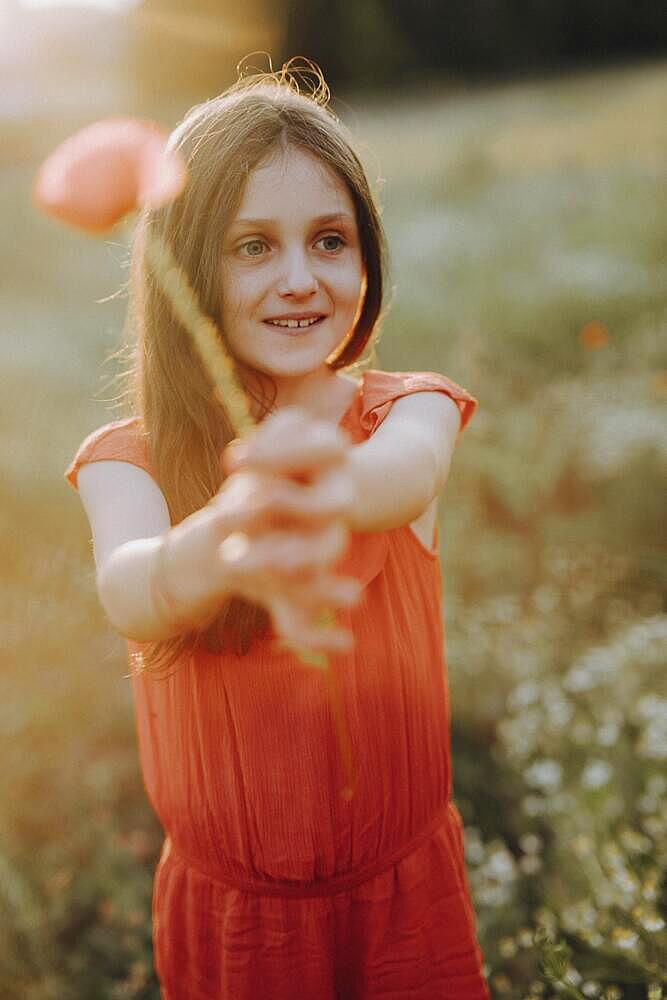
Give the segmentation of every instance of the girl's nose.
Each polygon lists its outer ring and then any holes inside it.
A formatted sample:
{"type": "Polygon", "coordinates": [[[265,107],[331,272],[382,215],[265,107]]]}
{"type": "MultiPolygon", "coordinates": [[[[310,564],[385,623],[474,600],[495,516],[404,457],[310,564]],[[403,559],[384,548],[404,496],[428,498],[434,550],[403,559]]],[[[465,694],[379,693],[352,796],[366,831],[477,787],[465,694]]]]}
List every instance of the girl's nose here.
{"type": "Polygon", "coordinates": [[[301,297],[313,294],[318,288],[318,283],[307,258],[301,251],[292,254],[286,259],[284,271],[279,282],[278,292],[281,296],[297,296],[301,297]]]}

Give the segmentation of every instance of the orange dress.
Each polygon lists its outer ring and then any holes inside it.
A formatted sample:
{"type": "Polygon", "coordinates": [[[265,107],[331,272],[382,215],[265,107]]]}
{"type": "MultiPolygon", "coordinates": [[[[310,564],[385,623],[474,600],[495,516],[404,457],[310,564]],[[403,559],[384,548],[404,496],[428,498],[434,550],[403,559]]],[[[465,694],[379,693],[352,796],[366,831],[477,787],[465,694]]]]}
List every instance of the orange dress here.
{"type": "MultiPolygon", "coordinates": [[[[353,651],[329,656],[341,696],[357,776],[353,797],[342,797],[345,775],[326,676],[287,651],[275,651],[273,628],[255,640],[246,656],[193,652],[164,680],[141,671],[141,643],[128,641],[141,766],[146,793],[166,833],[153,890],[153,956],[164,1000],[344,1000],[489,1000],[464,861],[463,823],[452,798],[449,709],[439,555],[422,544],[409,525],[379,533],[354,533],[335,570],[356,577],[365,585],[357,606],[339,611],[339,621],[355,635],[353,651]]],[[[357,395],[340,422],[356,444],[372,435],[399,396],[422,391],[443,391],[458,403],[462,431],[478,404],[472,395],[442,374],[371,371],[364,372],[357,395]]],[[[136,417],[107,424],[85,439],[64,475],[75,488],[78,468],[85,462],[116,459],[151,470],[136,417]]]]}

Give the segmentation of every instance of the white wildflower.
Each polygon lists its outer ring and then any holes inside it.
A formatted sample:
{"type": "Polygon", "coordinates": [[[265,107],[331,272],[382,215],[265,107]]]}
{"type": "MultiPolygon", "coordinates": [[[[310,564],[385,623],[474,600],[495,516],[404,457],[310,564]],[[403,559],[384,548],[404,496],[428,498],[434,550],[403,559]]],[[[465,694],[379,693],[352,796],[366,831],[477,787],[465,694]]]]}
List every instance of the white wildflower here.
{"type": "Polygon", "coordinates": [[[490,877],[500,882],[513,882],[516,878],[516,865],[513,856],[504,844],[497,843],[490,845],[489,853],[485,867],[485,873],[490,877]]]}
{"type": "Polygon", "coordinates": [[[638,756],[644,759],[661,761],[667,759],[667,718],[657,717],[650,720],[642,731],[639,739],[636,744],[635,749],[638,756]]]}
{"type": "Polygon", "coordinates": [[[659,932],[665,928],[665,921],[658,913],[650,913],[641,917],[640,921],[643,927],[648,931],[652,933],[659,932]]]}
{"type": "Polygon", "coordinates": [[[642,818],[641,823],[642,828],[647,832],[649,836],[653,838],[656,842],[659,841],[665,832],[666,824],[660,816],[656,815],[650,815],[642,818]]]}
{"type": "Polygon", "coordinates": [[[538,854],[542,851],[544,844],[543,838],[537,834],[531,832],[522,835],[519,839],[519,845],[524,853],[529,854],[538,854]]]}
{"type": "Polygon", "coordinates": [[[603,760],[593,760],[587,764],[581,776],[581,783],[584,788],[589,788],[593,789],[601,787],[609,783],[613,773],[613,770],[609,763],[603,760]]]}
{"type": "Polygon", "coordinates": [[[647,853],[651,851],[653,845],[650,838],[628,827],[624,827],[619,834],[619,838],[624,848],[630,853],[647,853]]]}
{"type": "Polygon", "coordinates": [[[520,683],[509,695],[507,699],[507,707],[509,711],[516,712],[538,701],[540,697],[541,687],[534,679],[529,679],[520,683]]]}
{"type": "Polygon", "coordinates": [[[559,762],[551,759],[542,759],[534,762],[524,773],[524,777],[527,783],[533,787],[536,787],[546,792],[555,792],[561,785],[563,769],[559,762]]]}
{"type": "Polygon", "coordinates": [[[478,865],[483,861],[485,855],[485,851],[479,828],[473,826],[465,827],[464,849],[466,861],[471,864],[478,865]]]}
{"type": "Polygon", "coordinates": [[[620,657],[614,656],[608,647],[595,647],[588,650],[573,665],[563,679],[563,687],[572,693],[589,691],[599,687],[613,680],[618,672],[620,657]]]}
{"type": "Polygon", "coordinates": [[[613,721],[607,721],[600,726],[597,731],[597,741],[600,746],[614,746],[619,739],[620,728],[617,722],[613,721]]]}
{"type": "Polygon", "coordinates": [[[574,714],[574,709],[571,703],[566,699],[562,697],[555,696],[547,700],[546,705],[546,711],[549,723],[551,724],[552,729],[558,730],[566,726],[571,720],[574,714]]]}
{"type": "Polygon", "coordinates": [[[630,950],[634,948],[638,941],[638,936],[636,932],[622,927],[614,927],[611,933],[611,940],[615,946],[624,950],[630,950]]]}
{"type": "Polygon", "coordinates": [[[657,719],[663,719],[667,724],[667,698],[663,698],[653,693],[649,693],[641,697],[637,702],[634,708],[633,718],[640,721],[650,722],[657,719]]]}
{"type": "Polygon", "coordinates": [[[508,624],[519,619],[521,612],[521,608],[518,596],[513,594],[508,594],[491,598],[487,603],[490,620],[503,624],[508,624]]]}
{"type": "Polygon", "coordinates": [[[543,866],[542,859],[536,855],[525,855],[518,861],[518,866],[521,872],[525,875],[534,875],[541,870],[543,866]]]}

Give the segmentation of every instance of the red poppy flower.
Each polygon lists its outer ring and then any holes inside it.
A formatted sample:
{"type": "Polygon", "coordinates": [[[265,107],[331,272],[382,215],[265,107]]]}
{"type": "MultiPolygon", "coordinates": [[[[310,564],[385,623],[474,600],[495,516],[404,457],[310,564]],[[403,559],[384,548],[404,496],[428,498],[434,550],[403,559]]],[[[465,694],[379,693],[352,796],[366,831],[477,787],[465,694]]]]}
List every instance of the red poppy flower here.
{"type": "Polygon", "coordinates": [[[75,133],[59,145],[43,163],[36,177],[33,189],[33,198],[37,206],[47,214],[78,228],[94,233],[100,233],[111,228],[129,211],[144,206],[156,208],[176,198],[186,182],[186,167],[179,153],[166,150],[167,134],[153,122],[126,117],[117,117],[96,122],[75,133]]]}
{"type": "Polygon", "coordinates": [[[593,320],[585,324],[581,329],[579,333],[579,340],[584,349],[589,350],[595,350],[607,345],[609,341],[609,330],[603,323],[593,320]]]}

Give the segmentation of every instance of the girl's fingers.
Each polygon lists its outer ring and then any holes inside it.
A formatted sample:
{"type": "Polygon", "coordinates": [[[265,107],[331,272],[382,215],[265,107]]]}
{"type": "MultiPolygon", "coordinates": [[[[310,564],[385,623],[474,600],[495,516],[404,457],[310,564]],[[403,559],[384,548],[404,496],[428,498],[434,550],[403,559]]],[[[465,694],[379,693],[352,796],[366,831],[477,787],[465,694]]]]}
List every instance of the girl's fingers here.
{"type": "Polygon", "coordinates": [[[259,571],[284,573],[289,576],[324,568],[341,554],[347,541],[348,533],[341,521],[334,521],[320,530],[308,533],[283,531],[268,532],[264,535],[251,538],[241,532],[234,532],[227,536],[220,546],[220,557],[237,575],[251,574],[259,571]]]}
{"type": "Polygon", "coordinates": [[[314,609],[330,606],[348,608],[358,603],[362,592],[362,587],[358,580],[352,577],[342,577],[335,574],[319,573],[302,583],[289,583],[280,589],[294,602],[305,608],[314,609]]]}
{"type": "Polygon", "coordinates": [[[354,486],[351,477],[341,469],[330,469],[310,485],[294,483],[271,473],[239,472],[230,476],[221,490],[210,502],[221,518],[221,526],[227,531],[238,530],[255,531],[263,526],[288,524],[294,520],[304,520],[312,522],[332,517],[347,517],[354,506],[354,486]]]}
{"type": "Polygon", "coordinates": [[[242,439],[231,442],[225,450],[223,457],[223,467],[228,474],[250,465],[282,473],[298,473],[321,468],[339,462],[343,457],[350,441],[345,432],[334,423],[309,419],[302,411],[287,408],[275,414],[253,432],[242,439]]]}
{"type": "Polygon", "coordinates": [[[349,514],[352,510],[355,502],[354,484],[350,475],[338,468],[323,473],[312,485],[299,487],[288,485],[289,497],[285,499],[289,510],[294,506],[294,512],[309,517],[333,516],[337,515],[342,516],[349,514]]]}
{"type": "Polygon", "coordinates": [[[349,651],[353,645],[353,638],[350,631],[333,625],[319,626],[313,622],[311,615],[284,598],[276,596],[270,603],[269,607],[275,629],[289,643],[315,650],[338,652],[349,651]]]}
{"type": "Polygon", "coordinates": [[[265,513],[276,518],[283,517],[301,519],[315,522],[324,518],[344,517],[350,514],[354,503],[354,489],[351,477],[340,469],[333,469],[323,473],[313,484],[298,484],[276,477],[273,487],[267,491],[265,513]]]}

